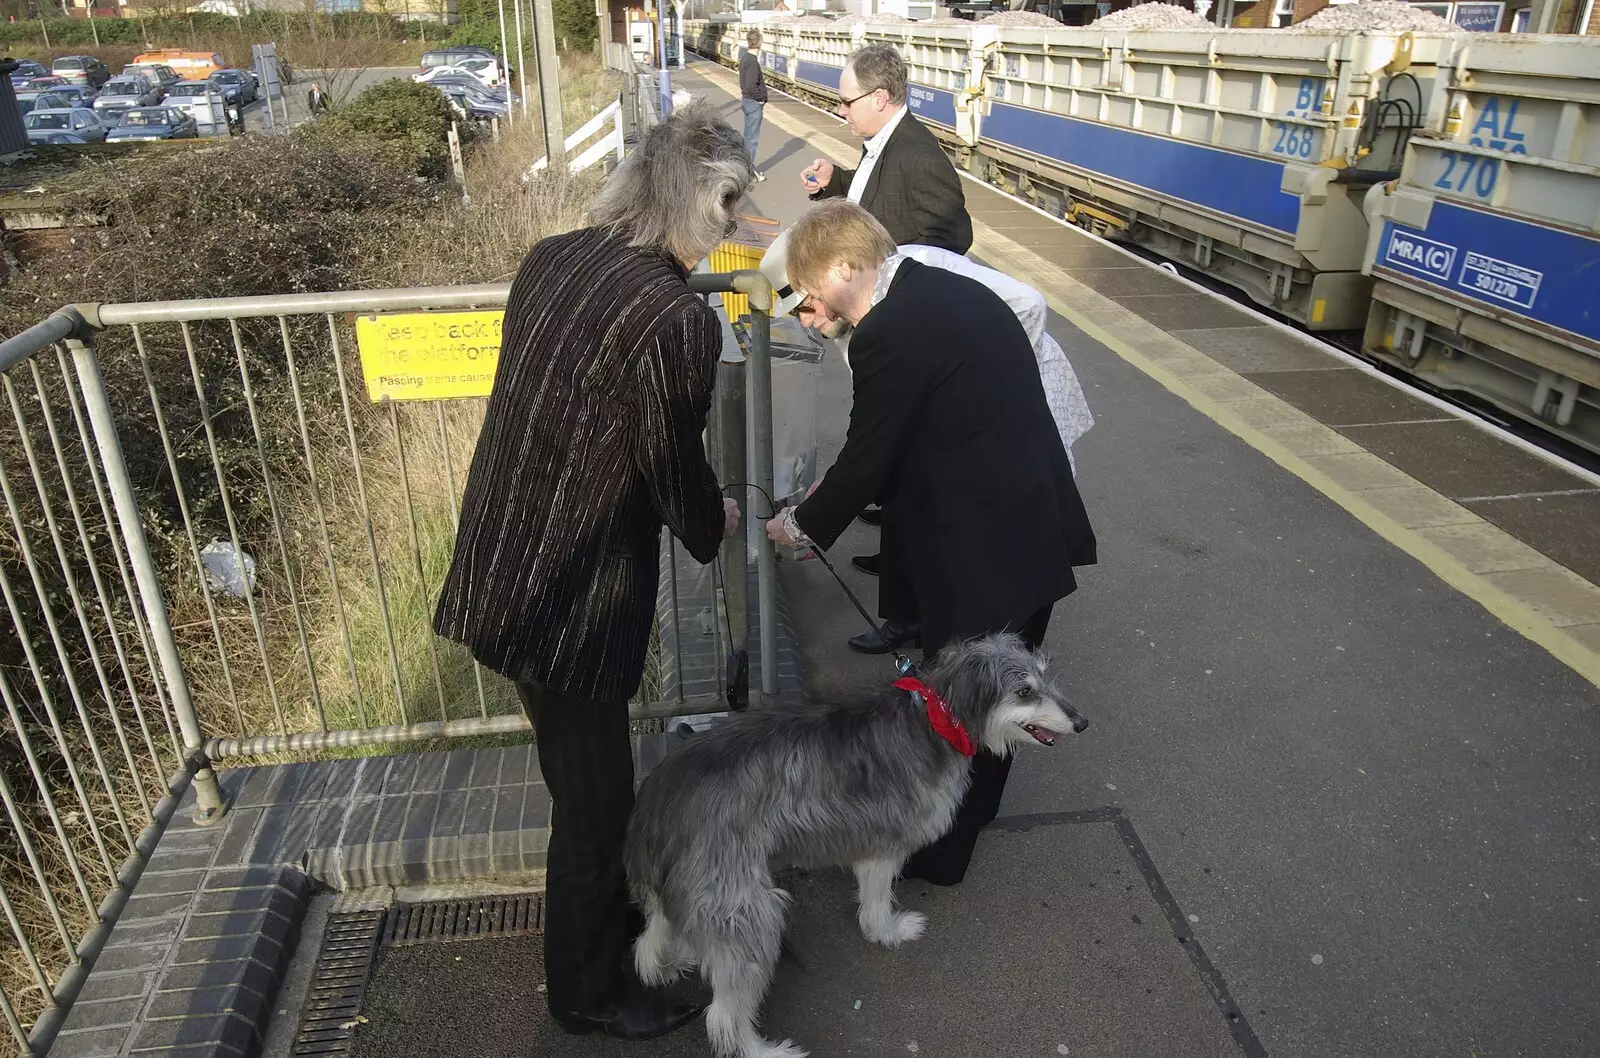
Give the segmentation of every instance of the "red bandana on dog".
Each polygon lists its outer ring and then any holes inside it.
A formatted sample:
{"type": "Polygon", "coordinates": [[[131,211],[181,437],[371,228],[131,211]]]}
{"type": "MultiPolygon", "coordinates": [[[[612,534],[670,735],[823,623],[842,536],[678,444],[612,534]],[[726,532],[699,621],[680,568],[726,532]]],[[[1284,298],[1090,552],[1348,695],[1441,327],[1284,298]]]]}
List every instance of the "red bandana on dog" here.
{"type": "Polygon", "coordinates": [[[915,676],[906,676],[894,682],[893,686],[919,696],[925,704],[929,721],[936,733],[966,756],[971,757],[977,753],[977,746],[959,720],[953,716],[948,704],[926,684],[915,676]]]}

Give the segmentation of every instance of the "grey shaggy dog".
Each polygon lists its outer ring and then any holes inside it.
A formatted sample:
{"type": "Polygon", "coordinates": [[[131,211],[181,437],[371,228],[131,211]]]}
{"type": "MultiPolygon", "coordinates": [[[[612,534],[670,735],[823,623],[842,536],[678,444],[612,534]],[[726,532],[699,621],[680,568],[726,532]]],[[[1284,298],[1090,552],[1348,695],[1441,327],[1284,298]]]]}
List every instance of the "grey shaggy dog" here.
{"type": "MultiPolygon", "coordinates": [[[[688,741],[648,775],[639,792],[626,837],[625,858],[630,887],[648,922],[634,949],[636,970],[647,984],[665,984],[696,965],[714,990],[706,1025],[714,1049],[721,1058],[804,1058],[806,1052],[791,1041],[773,1044],[756,1030],[758,1013],[779,956],[788,894],[774,885],[770,861],[810,868],[851,866],[859,887],[859,923],[865,938],[892,949],[923,934],[926,916],[894,908],[892,883],[909,855],[946,832],[969,782],[969,759],[942,738],[903,691],[887,688],[857,700],[753,710],[688,741]]],[[[1020,744],[1054,745],[1060,735],[1082,731],[1088,723],[1065,702],[1046,677],[1046,663],[1014,635],[997,635],[948,645],[922,675],[980,746],[1001,755],[1020,744]]]]}

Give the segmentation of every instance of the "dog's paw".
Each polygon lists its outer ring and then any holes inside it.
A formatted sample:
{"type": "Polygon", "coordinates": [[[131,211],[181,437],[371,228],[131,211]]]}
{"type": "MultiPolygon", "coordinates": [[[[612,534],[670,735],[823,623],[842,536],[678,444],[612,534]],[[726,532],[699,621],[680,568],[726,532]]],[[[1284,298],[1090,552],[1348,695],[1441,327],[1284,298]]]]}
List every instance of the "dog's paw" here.
{"type": "Polygon", "coordinates": [[[927,918],[924,914],[914,911],[901,911],[893,914],[881,925],[871,929],[863,928],[868,940],[893,950],[906,942],[919,939],[925,931],[927,924],[927,918]]]}
{"type": "Polygon", "coordinates": [[[780,1043],[771,1043],[764,1040],[760,1049],[748,1058],[808,1058],[808,1052],[790,1040],[785,1040],[780,1043]]]}

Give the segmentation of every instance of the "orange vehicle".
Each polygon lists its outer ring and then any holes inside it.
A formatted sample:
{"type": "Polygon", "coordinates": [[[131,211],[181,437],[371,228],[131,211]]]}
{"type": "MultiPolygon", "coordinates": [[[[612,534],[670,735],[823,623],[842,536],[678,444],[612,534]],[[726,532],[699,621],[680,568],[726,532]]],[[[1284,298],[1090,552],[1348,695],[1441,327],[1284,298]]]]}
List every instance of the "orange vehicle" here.
{"type": "Polygon", "coordinates": [[[204,80],[219,69],[226,68],[227,64],[219,54],[197,51],[187,51],[179,49],[160,49],[138,54],[130,65],[153,63],[169,66],[180,76],[187,80],[204,80]]]}

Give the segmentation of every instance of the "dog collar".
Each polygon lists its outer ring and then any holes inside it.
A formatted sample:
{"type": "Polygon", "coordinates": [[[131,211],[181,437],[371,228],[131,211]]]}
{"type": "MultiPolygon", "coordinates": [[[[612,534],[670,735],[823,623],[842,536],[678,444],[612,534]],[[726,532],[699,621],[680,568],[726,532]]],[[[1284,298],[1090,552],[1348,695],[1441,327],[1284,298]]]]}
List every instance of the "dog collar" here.
{"type": "Polygon", "coordinates": [[[959,720],[953,714],[948,704],[941,697],[919,678],[908,675],[896,681],[892,686],[909,692],[914,700],[924,704],[930,724],[938,735],[966,756],[971,757],[977,754],[977,746],[959,720]]]}

